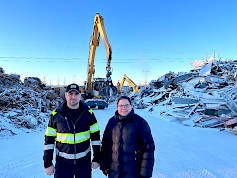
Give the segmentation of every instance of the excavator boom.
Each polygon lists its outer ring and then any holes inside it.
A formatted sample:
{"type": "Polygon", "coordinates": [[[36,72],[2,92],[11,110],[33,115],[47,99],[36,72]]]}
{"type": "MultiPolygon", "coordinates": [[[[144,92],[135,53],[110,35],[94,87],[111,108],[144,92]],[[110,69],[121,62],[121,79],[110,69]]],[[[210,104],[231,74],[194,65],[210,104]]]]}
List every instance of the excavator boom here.
{"type": "Polygon", "coordinates": [[[104,20],[102,16],[98,13],[97,13],[94,18],[94,22],[92,35],[90,41],[88,62],[87,75],[86,85],[85,87],[87,98],[101,98],[106,96],[108,98],[110,88],[111,88],[113,92],[113,96],[117,94],[117,89],[113,85],[111,77],[112,73],[111,65],[112,55],[112,49],[108,39],[104,25],[104,20]],[[96,49],[99,45],[100,40],[100,36],[104,44],[106,51],[106,78],[92,78],[94,77],[95,69],[95,64],[94,66],[95,59],[96,49]]]}
{"type": "Polygon", "coordinates": [[[105,46],[106,52],[106,60],[107,64],[106,65],[106,69],[107,73],[106,74],[106,78],[110,79],[112,73],[111,70],[112,51],[112,49],[108,39],[104,25],[104,21],[102,16],[98,13],[97,13],[94,18],[94,22],[93,31],[90,42],[90,49],[88,61],[87,83],[87,89],[88,93],[92,93],[92,81],[95,70],[94,64],[96,49],[98,45],[99,47],[100,37],[101,37],[103,42],[105,46]]]}
{"type": "Polygon", "coordinates": [[[140,91],[137,85],[125,74],[119,84],[119,90],[122,90],[123,85],[126,80],[128,84],[133,88],[134,92],[139,92],[140,91]]]}

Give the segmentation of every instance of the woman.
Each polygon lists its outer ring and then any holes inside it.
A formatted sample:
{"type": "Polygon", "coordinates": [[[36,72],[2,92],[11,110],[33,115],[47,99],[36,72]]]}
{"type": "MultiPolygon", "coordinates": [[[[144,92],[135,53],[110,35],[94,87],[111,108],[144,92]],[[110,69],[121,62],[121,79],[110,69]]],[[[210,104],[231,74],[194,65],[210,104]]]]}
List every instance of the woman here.
{"type": "Polygon", "coordinates": [[[154,154],[155,146],[149,125],[143,118],[136,114],[134,112],[130,98],[126,96],[120,96],[117,102],[117,110],[112,118],[108,122],[103,135],[101,153],[102,151],[102,156],[100,168],[106,176],[107,174],[109,178],[148,178],[152,177],[152,174],[154,162],[154,154]]]}

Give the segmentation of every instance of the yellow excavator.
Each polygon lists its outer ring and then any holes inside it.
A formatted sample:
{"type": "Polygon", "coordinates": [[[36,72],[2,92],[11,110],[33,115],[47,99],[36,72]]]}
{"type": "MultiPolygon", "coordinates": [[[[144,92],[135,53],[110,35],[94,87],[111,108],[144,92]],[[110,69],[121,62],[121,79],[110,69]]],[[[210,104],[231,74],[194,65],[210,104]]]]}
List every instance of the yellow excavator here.
{"type": "Polygon", "coordinates": [[[107,102],[111,96],[115,96],[117,93],[117,88],[113,85],[111,77],[112,73],[111,63],[112,57],[112,49],[108,39],[104,25],[104,21],[102,16],[98,13],[94,16],[94,21],[93,32],[90,40],[90,44],[89,48],[90,48],[88,60],[87,76],[87,80],[85,82],[85,92],[83,97],[88,106],[92,108],[97,106],[99,109],[103,109],[108,106],[107,102]],[[106,51],[106,77],[104,78],[94,78],[95,69],[95,65],[94,65],[96,49],[99,46],[100,38],[101,37],[105,47],[106,51]]]}
{"type": "Polygon", "coordinates": [[[133,92],[139,92],[140,90],[138,86],[125,74],[122,79],[118,84],[118,88],[120,92],[121,91],[125,81],[129,84],[130,88],[131,86],[133,90],[133,92]]]}

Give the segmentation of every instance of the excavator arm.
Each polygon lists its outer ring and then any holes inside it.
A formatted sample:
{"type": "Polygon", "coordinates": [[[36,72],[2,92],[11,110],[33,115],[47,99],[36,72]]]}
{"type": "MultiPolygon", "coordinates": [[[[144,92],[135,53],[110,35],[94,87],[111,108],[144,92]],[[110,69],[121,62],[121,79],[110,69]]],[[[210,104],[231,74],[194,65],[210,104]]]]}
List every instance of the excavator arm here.
{"type": "Polygon", "coordinates": [[[122,78],[120,82],[119,83],[119,90],[122,90],[122,88],[126,79],[126,73],[122,78]]]}
{"type": "Polygon", "coordinates": [[[128,84],[132,87],[135,92],[139,92],[140,91],[137,85],[125,74],[120,82],[119,89],[120,90],[122,90],[123,85],[126,80],[128,84]]]}
{"type": "Polygon", "coordinates": [[[86,85],[86,90],[88,93],[88,95],[94,95],[92,94],[93,88],[93,77],[95,72],[95,68],[94,64],[96,49],[98,45],[99,47],[100,37],[101,37],[105,47],[106,51],[106,82],[108,86],[112,86],[113,87],[111,76],[112,74],[111,67],[112,53],[112,49],[108,39],[104,25],[104,21],[102,16],[98,13],[97,13],[94,18],[94,22],[93,31],[90,41],[90,48],[88,60],[87,78],[86,85]]]}

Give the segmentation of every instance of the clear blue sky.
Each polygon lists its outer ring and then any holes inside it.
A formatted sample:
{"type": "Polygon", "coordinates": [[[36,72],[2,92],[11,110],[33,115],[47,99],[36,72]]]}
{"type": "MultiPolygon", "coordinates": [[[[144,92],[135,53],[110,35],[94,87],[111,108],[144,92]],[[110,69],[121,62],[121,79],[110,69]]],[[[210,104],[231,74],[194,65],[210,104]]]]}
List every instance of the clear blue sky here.
{"type": "MultiPolygon", "coordinates": [[[[45,76],[47,84],[57,84],[58,82],[68,84],[75,81],[80,84],[87,79],[87,64],[89,52],[89,43],[92,32],[94,17],[97,12],[103,16],[106,30],[113,51],[111,64],[113,69],[112,79],[115,85],[126,73],[135,83],[140,84],[155,79],[170,71],[176,72],[189,71],[193,68],[190,64],[196,60],[204,60],[207,55],[213,55],[214,51],[223,59],[237,59],[237,1],[235,0],[155,0],[146,1],[142,0],[121,0],[117,1],[101,0],[91,0],[85,1],[73,0],[69,1],[61,0],[50,0],[46,1],[40,0],[8,0],[6,1],[0,1],[0,66],[9,74],[11,73],[20,74],[22,78],[27,77],[38,77],[43,80],[45,76]]],[[[95,61],[95,77],[105,77],[106,71],[106,55],[104,45],[100,40],[100,45],[97,49],[95,61]]]]}

